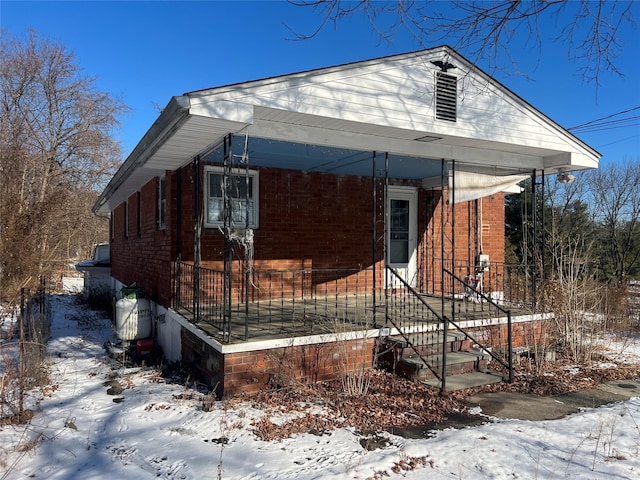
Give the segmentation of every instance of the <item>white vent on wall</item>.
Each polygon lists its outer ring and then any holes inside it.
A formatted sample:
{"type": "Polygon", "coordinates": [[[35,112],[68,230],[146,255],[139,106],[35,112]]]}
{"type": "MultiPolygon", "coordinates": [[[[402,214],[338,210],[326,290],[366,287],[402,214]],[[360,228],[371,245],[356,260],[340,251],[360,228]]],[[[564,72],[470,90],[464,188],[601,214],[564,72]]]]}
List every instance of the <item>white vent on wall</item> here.
{"type": "Polygon", "coordinates": [[[436,118],[442,120],[456,122],[457,104],[457,77],[439,71],[436,75],[436,118]]]}

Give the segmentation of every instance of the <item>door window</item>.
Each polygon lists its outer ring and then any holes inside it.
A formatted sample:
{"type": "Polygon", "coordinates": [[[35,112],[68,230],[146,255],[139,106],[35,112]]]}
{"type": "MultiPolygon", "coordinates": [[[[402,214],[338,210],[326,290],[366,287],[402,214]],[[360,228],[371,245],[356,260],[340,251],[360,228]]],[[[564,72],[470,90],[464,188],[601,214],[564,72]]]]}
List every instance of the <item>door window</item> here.
{"type": "Polygon", "coordinates": [[[409,211],[409,200],[391,199],[390,204],[390,246],[389,259],[391,264],[405,264],[409,262],[409,234],[410,222],[409,211]]]}

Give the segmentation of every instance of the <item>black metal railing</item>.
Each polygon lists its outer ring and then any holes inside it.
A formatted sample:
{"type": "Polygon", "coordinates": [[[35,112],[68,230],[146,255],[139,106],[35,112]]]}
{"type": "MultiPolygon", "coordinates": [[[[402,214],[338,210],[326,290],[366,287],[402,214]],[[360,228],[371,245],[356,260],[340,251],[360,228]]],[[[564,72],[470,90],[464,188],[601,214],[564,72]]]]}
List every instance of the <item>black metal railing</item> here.
{"type": "Polygon", "coordinates": [[[465,297],[469,300],[473,300],[469,294],[469,290],[465,287],[456,283],[445,283],[443,292],[443,285],[441,273],[445,268],[485,295],[491,298],[496,303],[512,308],[533,309],[535,305],[535,270],[532,265],[512,264],[497,262],[491,262],[481,265],[462,260],[452,261],[448,259],[435,258],[430,263],[431,270],[423,278],[423,282],[420,286],[420,291],[438,296],[443,293],[445,297],[461,299],[465,297]]]}
{"type": "Polygon", "coordinates": [[[512,322],[511,311],[498,304],[492,297],[482,292],[477,284],[473,284],[457,276],[447,269],[442,269],[445,275],[445,284],[450,284],[453,292],[463,292],[461,301],[453,302],[450,315],[446,316],[448,324],[463,334],[483,351],[503,366],[508,371],[508,381],[511,382],[513,378],[512,345],[512,322]],[[468,327],[463,328],[460,322],[468,320],[480,321],[481,325],[485,319],[490,326],[493,319],[506,318],[506,330],[504,334],[499,324],[491,330],[492,334],[490,338],[481,340],[471,335],[468,327]],[[473,315],[468,315],[468,308],[463,311],[459,306],[470,303],[467,297],[471,297],[471,304],[477,308],[473,311],[473,315]]]}
{"type": "MultiPolygon", "coordinates": [[[[430,303],[426,296],[418,292],[399,276],[393,268],[387,266],[387,272],[391,279],[388,283],[397,285],[401,288],[387,289],[387,320],[399,333],[409,348],[416,354],[441,383],[441,391],[446,390],[447,355],[450,329],[457,331],[481,350],[499,363],[507,370],[509,381],[513,378],[511,346],[511,312],[499,305],[490,297],[485,295],[472,284],[461,279],[448,270],[442,269],[444,289],[453,292],[461,292],[452,294],[453,299],[440,296],[440,303],[436,302],[430,303]],[[463,320],[489,319],[506,318],[506,339],[497,338],[481,339],[472,334],[461,324],[463,320]],[[441,344],[440,354],[437,358],[438,365],[431,364],[423,346],[441,344]],[[469,302],[468,297],[472,297],[475,309],[472,315],[468,315],[468,310],[461,312],[461,307],[469,302]],[[501,344],[504,348],[493,348],[501,344]],[[500,352],[507,352],[503,356],[500,352]]],[[[499,326],[493,329],[499,337],[502,330],[499,326]]]]}
{"type": "Polygon", "coordinates": [[[216,330],[225,342],[234,338],[246,340],[251,336],[277,331],[286,332],[296,328],[307,332],[320,331],[321,324],[338,320],[360,326],[372,326],[383,316],[381,312],[376,313],[376,298],[381,295],[381,289],[374,286],[373,268],[332,269],[252,270],[248,276],[245,271],[234,271],[231,277],[230,290],[225,296],[224,272],[177,261],[175,265],[175,288],[174,307],[191,315],[194,323],[203,323],[216,330]]]}
{"type": "MultiPolygon", "coordinates": [[[[329,332],[336,321],[357,328],[393,327],[441,382],[444,390],[447,334],[449,327],[457,330],[507,369],[511,379],[511,312],[501,301],[483,291],[482,286],[461,277],[446,269],[441,270],[442,280],[441,287],[448,295],[433,296],[417,291],[395,272],[391,267],[387,267],[387,278],[376,278],[372,268],[331,269],[253,270],[248,275],[240,267],[233,272],[229,292],[225,292],[224,272],[177,261],[175,265],[175,294],[174,307],[189,314],[195,324],[209,327],[209,333],[226,342],[277,333],[294,335],[329,332]],[[462,323],[466,320],[480,321],[506,317],[506,338],[475,338],[462,323]],[[430,364],[421,346],[442,343],[441,369],[430,364]],[[500,354],[492,345],[503,345],[506,357],[500,354]]],[[[498,336],[502,328],[495,328],[498,336]]]]}
{"type": "Polygon", "coordinates": [[[391,325],[403,339],[407,347],[411,349],[439,381],[443,382],[443,374],[429,360],[422,347],[428,345],[443,344],[442,329],[444,322],[441,305],[438,312],[438,305],[429,303],[428,298],[415,290],[392,267],[386,266],[387,284],[397,288],[386,288],[385,293],[385,317],[386,323],[391,325]]]}

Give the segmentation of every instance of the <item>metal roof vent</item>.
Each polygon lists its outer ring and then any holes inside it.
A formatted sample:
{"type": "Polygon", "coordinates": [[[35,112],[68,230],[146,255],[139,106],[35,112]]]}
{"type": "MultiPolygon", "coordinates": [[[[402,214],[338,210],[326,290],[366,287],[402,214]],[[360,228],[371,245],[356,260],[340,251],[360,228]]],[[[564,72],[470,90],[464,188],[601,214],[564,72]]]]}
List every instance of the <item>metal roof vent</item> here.
{"type": "Polygon", "coordinates": [[[441,72],[436,72],[436,97],[435,101],[436,105],[436,119],[444,120],[454,122],[456,121],[457,107],[457,78],[458,77],[441,72]]]}

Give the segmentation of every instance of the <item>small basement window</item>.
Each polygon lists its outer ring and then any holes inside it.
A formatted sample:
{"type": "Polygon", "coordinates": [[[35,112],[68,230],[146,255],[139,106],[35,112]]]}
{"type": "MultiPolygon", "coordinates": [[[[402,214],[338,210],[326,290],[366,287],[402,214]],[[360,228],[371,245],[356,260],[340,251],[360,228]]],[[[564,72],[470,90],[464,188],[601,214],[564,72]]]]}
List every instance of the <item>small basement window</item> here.
{"type": "Polygon", "coordinates": [[[457,77],[446,73],[438,72],[436,75],[436,96],[435,100],[436,106],[436,119],[444,120],[454,122],[456,121],[457,111],[457,77]]]}
{"type": "MultiPolygon", "coordinates": [[[[248,212],[248,228],[258,228],[258,205],[259,191],[258,172],[254,170],[233,169],[228,179],[227,190],[231,208],[231,226],[237,228],[245,228],[247,222],[246,217],[248,212]]],[[[223,192],[224,172],[221,167],[205,167],[205,186],[205,227],[216,227],[223,226],[224,200],[223,192]]]]}

